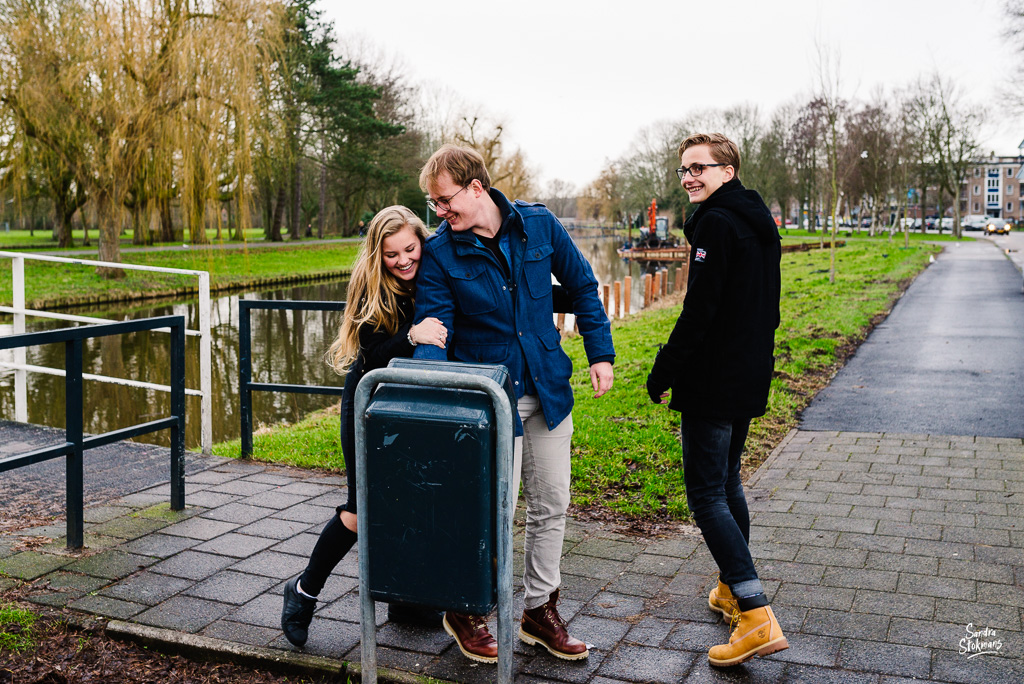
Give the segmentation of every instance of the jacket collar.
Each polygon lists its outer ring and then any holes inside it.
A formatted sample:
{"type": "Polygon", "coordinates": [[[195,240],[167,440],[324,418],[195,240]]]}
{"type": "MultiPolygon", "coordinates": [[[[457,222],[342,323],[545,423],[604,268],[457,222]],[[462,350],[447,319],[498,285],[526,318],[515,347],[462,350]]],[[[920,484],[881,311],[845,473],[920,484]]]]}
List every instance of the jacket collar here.
{"type": "MultiPolygon", "coordinates": [[[[523,231],[523,219],[512,203],[499,191],[492,187],[489,191],[489,195],[501,213],[502,222],[499,234],[516,227],[523,231]]],[[[465,245],[473,245],[477,244],[476,234],[471,229],[463,231],[454,231],[446,221],[443,225],[451,234],[453,240],[465,245]]]]}

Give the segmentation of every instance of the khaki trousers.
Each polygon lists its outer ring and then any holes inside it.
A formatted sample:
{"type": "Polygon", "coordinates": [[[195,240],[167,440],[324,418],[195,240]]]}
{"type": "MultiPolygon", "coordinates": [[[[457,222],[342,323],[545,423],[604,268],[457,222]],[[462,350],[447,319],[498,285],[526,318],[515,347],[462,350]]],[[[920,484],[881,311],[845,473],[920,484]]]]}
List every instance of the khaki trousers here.
{"type": "Polygon", "coordinates": [[[548,429],[539,401],[535,395],[524,395],[518,402],[517,409],[523,424],[524,436],[515,438],[513,476],[513,502],[518,499],[519,486],[521,481],[526,504],[525,565],[523,582],[525,590],[524,602],[527,609],[537,608],[547,602],[551,593],[560,587],[560,564],[566,521],[566,513],[570,499],[570,449],[573,426],[571,414],[552,430],[548,429]]]}

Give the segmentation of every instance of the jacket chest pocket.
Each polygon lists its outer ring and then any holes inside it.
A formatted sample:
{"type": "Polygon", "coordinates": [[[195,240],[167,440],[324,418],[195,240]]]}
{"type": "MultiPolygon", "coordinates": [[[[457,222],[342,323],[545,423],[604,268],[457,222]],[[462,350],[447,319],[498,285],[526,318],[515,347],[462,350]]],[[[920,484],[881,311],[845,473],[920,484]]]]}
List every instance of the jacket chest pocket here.
{"type": "Polygon", "coordinates": [[[524,256],[524,277],[527,282],[530,293],[535,299],[551,296],[552,289],[551,270],[551,256],[554,252],[552,245],[548,243],[529,247],[524,256]]]}
{"type": "Polygon", "coordinates": [[[493,311],[498,307],[497,294],[493,284],[483,265],[452,268],[449,273],[453,281],[455,293],[461,312],[467,315],[478,315],[493,311]]]}

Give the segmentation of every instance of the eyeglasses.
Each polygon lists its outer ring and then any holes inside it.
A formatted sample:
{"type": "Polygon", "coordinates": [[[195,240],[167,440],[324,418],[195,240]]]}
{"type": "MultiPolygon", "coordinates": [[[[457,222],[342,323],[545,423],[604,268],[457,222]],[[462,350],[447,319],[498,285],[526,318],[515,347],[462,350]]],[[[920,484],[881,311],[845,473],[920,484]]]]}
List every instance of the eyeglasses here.
{"type": "Polygon", "coordinates": [[[680,180],[683,180],[688,171],[693,178],[699,177],[703,172],[705,168],[714,167],[728,166],[728,164],[719,163],[707,164],[695,163],[688,167],[681,167],[675,170],[680,180]]]}
{"type": "Polygon", "coordinates": [[[450,203],[452,199],[460,193],[468,188],[468,185],[463,187],[459,191],[446,198],[436,198],[438,199],[429,198],[425,201],[430,210],[436,212],[440,208],[446,211],[451,211],[450,203]]]}

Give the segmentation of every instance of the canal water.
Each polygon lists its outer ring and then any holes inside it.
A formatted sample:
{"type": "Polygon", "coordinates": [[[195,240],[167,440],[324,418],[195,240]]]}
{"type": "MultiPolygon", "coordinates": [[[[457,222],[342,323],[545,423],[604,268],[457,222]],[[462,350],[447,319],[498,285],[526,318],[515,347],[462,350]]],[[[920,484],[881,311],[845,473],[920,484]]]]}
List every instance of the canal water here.
{"type": "MultiPolygon", "coordinates": [[[[340,312],[252,311],[253,380],[259,382],[342,386],[344,379],[328,368],[323,358],[339,327],[340,312]]],[[[213,435],[215,443],[240,436],[239,385],[238,299],[344,301],[348,282],[339,280],[227,295],[211,300],[213,408],[213,435]]],[[[90,340],[84,345],[84,372],[162,384],[169,383],[169,339],[165,333],[143,332],[90,340]]],[[[84,384],[85,411],[84,426],[87,433],[96,434],[163,417],[170,413],[169,393],[87,380],[84,384]]],[[[611,283],[628,275],[633,277],[631,311],[639,311],[643,301],[641,275],[655,266],[621,259],[617,253],[619,238],[575,238],[582,253],[589,260],[600,283],[611,283]]],[[[78,307],[67,312],[113,320],[123,320],[168,315],[184,315],[188,329],[199,329],[197,300],[185,299],[78,307]]],[[[310,412],[337,402],[335,397],[313,395],[253,392],[255,427],[298,421],[310,412]]],[[[64,378],[29,372],[28,379],[29,423],[58,427],[64,427],[64,378]]],[[[28,364],[64,369],[63,345],[46,345],[27,349],[28,364]]],[[[200,397],[190,395],[186,400],[187,429],[186,444],[191,450],[200,447],[200,397]]],[[[0,371],[0,419],[15,419],[13,371],[0,371]]],[[[199,389],[198,339],[188,336],[186,344],[186,387],[199,389]]],[[[66,322],[43,319],[28,319],[29,332],[67,326],[66,322]]],[[[136,438],[140,441],[168,444],[167,430],[136,438]]],[[[10,316],[0,319],[0,335],[13,334],[10,316]]],[[[1,351],[0,361],[13,361],[13,352],[1,351]]]]}

